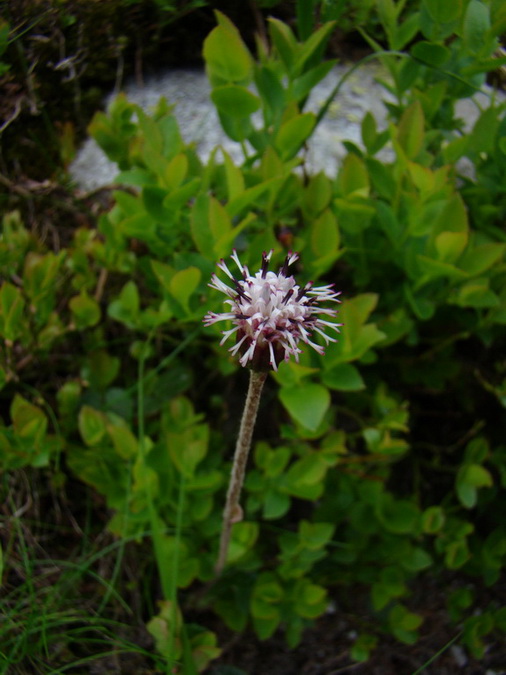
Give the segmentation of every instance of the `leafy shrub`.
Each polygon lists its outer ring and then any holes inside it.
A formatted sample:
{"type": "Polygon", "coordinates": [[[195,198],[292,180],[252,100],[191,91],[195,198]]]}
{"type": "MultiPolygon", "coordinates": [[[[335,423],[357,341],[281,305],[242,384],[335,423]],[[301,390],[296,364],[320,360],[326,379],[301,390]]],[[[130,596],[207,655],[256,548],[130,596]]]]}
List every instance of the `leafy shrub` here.
{"type": "MultiPolygon", "coordinates": [[[[232,629],[240,632],[250,623],[263,640],[283,626],[290,646],[298,643],[303,629],[326,610],[330,589],[365,587],[381,630],[408,644],[416,641],[424,618],[410,609],[411,589],[420,575],[458,571],[491,588],[499,580],[506,554],[506,533],[503,520],[506,455],[502,430],[505,404],[504,337],[506,318],[504,216],[504,106],[492,100],[468,134],[463,134],[453,106],[456,98],[470,96],[484,81],[505,15],[500,3],[451,3],[451,17],[427,0],[404,21],[399,16],[404,3],[382,1],[379,15],[394,50],[404,49],[420,30],[424,39],[410,48],[411,57],[384,52],[397,98],[388,130],[380,133],[371,114],[362,123],[362,147],[352,144],[336,178],[305,174],[303,148],[322,116],[303,110],[309,92],[333,67],[321,57],[335,24],[326,23],[302,42],[278,19],[269,20],[270,49],[254,60],[234,25],[221,13],[203,48],[214,101],[225,133],[242,147],[245,161],[239,166],[219,147],[204,165],[192,145],[184,144],[171,108],[163,99],[151,116],[121,96],[90,124],[90,133],[120,168],[112,210],[101,217],[97,230],[79,227],[69,247],[54,253],[12,213],[4,218],[0,248],[5,280],[0,287],[1,381],[4,402],[13,400],[0,431],[3,469],[57,465],[61,455],[72,473],[103,496],[112,515],[108,528],[119,537],[152,537],[163,593],[160,613],[148,624],[162,655],[204,667],[218,652],[212,635],[204,629],[185,626],[176,606],[176,591],[212,581],[228,462],[243,375],[218,346],[218,330],[202,328],[202,317],[222,301],[206,287],[216,261],[236,247],[245,263],[256,267],[265,249],[281,261],[288,248],[301,252],[303,278],[334,280],[344,292],[342,337],[323,356],[304,352],[300,364],[286,363],[274,374],[257,430],[258,441],[246,483],[245,520],[234,527],[228,569],[207,592],[207,601],[232,629]],[[378,161],[377,153],[389,143],[395,155],[390,163],[378,161]],[[460,177],[459,160],[466,156],[476,175],[460,177]],[[260,111],[261,127],[252,119],[260,111]]],[[[449,596],[449,615],[464,626],[462,639],[473,655],[481,656],[493,631],[504,631],[504,611],[495,603],[467,620],[473,597],[449,596]]],[[[358,638],[353,655],[364,661],[377,640],[369,631],[358,638]]]]}

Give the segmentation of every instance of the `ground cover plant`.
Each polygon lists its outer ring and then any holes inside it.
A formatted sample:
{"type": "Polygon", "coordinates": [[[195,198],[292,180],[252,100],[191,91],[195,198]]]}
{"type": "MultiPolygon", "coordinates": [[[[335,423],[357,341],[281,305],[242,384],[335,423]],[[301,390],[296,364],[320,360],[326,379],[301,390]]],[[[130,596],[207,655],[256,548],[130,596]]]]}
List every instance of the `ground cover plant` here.
{"type": "Polygon", "coordinates": [[[303,148],[341,87],[340,81],[318,114],[306,111],[307,96],[335,65],[323,57],[336,22],[315,23],[315,11],[332,3],[297,3],[296,29],[272,17],[254,56],[231,21],[220,11],[202,49],[221,126],[244,153],[240,163],[218,146],[206,163],[182,137],[169,102],[162,100],[150,115],[122,96],[93,118],[88,131],[118,166],[117,188],[95,227],[86,222],[58,239],[28,226],[19,211],[4,212],[0,240],[0,394],[2,409],[0,436],[3,502],[3,622],[0,649],[3,672],[82,672],[96,661],[111,672],[226,672],[217,635],[220,623],[236,634],[251,630],[265,642],[278,633],[294,650],[309,627],[335,604],[352,614],[355,597],[367,597],[368,610],[348,648],[347,663],[367,661],[386,639],[415,646],[431,618],[413,600],[417,586],[429,580],[439,586],[452,636],[476,662],[490,658],[504,641],[506,611],[499,599],[506,548],[504,518],[506,475],[505,414],[506,361],[505,104],[492,92],[470,131],[456,115],[455,102],[473,95],[503,59],[492,58],[506,25],[504,4],[477,0],[409,3],[380,0],[375,16],[386,42],[364,29],[364,37],[386,68],[385,87],[394,97],[386,130],[369,113],[362,122],[362,145],[350,143],[336,177],[307,173],[303,148]],[[247,384],[244,368],[220,344],[221,326],[202,319],[223,311],[222,299],[211,281],[217,262],[235,250],[249,270],[257,270],[269,250],[276,266],[295,250],[301,257],[292,261],[300,283],[333,284],[341,294],[339,340],[278,365],[266,381],[241,502],[245,517],[233,526],[224,570],[215,572],[232,451],[247,384]],[[377,159],[387,145],[393,150],[391,161],[377,159]]]}

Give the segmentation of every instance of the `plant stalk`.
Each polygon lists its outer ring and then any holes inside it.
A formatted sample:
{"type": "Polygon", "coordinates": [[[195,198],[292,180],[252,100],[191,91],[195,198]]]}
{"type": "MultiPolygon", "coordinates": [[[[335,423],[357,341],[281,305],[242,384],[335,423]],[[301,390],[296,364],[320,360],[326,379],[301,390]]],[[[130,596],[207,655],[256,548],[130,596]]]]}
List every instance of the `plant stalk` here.
{"type": "Polygon", "coordinates": [[[266,372],[259,372],[251,370],[248,391],[235,450],[226,503],[224,510],[219,552],[215,570],[216,576],[221,573],[226,563],[232,526],[236,522],[241,521],[243,516],[239,501],[245,474],[246,466],[262,390],[267,376],[266,372]]]}

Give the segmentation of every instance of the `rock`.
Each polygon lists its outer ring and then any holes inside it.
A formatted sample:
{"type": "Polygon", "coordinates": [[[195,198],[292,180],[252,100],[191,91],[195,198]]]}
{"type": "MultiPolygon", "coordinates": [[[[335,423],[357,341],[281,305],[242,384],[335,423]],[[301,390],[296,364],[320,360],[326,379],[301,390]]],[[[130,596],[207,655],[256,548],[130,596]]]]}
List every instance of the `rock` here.
{"type": "MultiPolygon", "coordinates": [[[[349,140],[361,146],[361,122],[368,110],[375,116],[379,130],[387,125],[386,110],[382,100],[393,100],[387,91],[376,81],[378,77],[387,78],[387,73],[378,62],[369,62],[358,67],[348,76],[324,118],[309,141],[306,153],[306,165],[309,172],[323,170],[330,176],[334,176],[346,151],[342,141],[349,140]]],[[[129,100],[138,104],[146,111],[153,109],[161,96],[166,97],[169,103],[175,105],[174,113],[180,125],[182,135],[186,142],[195,142],[200,157],[205,161],[217,145],[222,145],[237,163],[242,163],[243,155],[240,146],[226,137],[220,126],[215,109],[210,100],[210,86],[203,70],[170,70],[148,79],[142,89],[132,83],[125,88],[125,93],[129,100]]],[[[88,139],[82,146],[70,168],[71,176],[82,190],[93,190],[112,183],[118,172],[116,165],[108,160],[93,139],[88,139]]],[[[317,112],[340,80],[350,72],[353,64],[336,66],[322,82],[314,88],[307,103],[306,110],[317,112]]],[[[479,93],[475,98],[459,101],[457,105],[458,115],[464,119],[466,128],[470,129],[479,112],[478,104],[486,107],[490,98],[484,93],[479,93]]],[[[387,147],[377,156],[382,160],[391,160],[393,156],[392,150],[387,147]]],[[[113,99],[111,95],[106,99],[106,105],[113,99]]]]}

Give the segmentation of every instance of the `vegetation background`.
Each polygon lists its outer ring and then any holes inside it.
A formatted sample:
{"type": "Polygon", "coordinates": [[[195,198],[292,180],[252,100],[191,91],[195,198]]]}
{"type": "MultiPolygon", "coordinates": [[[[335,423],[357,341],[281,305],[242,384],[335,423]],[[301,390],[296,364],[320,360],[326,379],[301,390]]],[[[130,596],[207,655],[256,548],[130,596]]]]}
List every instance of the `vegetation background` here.
{"type": "Polygon", "coordinates": [[[506,30],[506,6],[498,0],[384,0],[265,2],[23,0],[3,3],[0,27],[1,144],[0,165],[0,361],[1,581],[0,663],[3,673],[215,673],[467,673],[504,672],[506,613],[504,602],[506,448],[505,444],[506,178],[505,103],[490,85],[486,89],[489,101],[468,133],[454,103],[501,79],[506,59],[499,45],[506,30]],[[301,253],[298,278],[333,284],[343,292],[341,340],[322,356],[306,353],[268,378],[244,493],[245,520],[235,526],[227,567],[219,580],[213,576],[230,461],[248,377],[219,344],[219,331],[201,325],[204,313],[221,309],[221,299],[207,285],[215,265],[235,247],[252,271],[268,249],[280,263],[290,249],[301,253]],[[304,109],[310,91],[341,57],[381,61],[388,74],[382,85],[391,96],[388,127],[381,131],[370,113],[361,121],[362,144],[350,143],[336,177],[306,172],[304,146],[340,91],[341,80],[316,114],[304,109]],[[244,154],[238,163],[219,147],[204,164],[193,145],[183,141],[169,101],[147,114],[120,95],[106,112],[99,110],[104,93],[133,75],[139,82],[153,68],[204,63],[221,125],[244,154]],[[114,185],[86,194],[72,185],[67,170],[79,142],[89,133],[119,168],[114,185]],[[385,146],[393,152],[389,162],[376,157],[385,146]]]}

